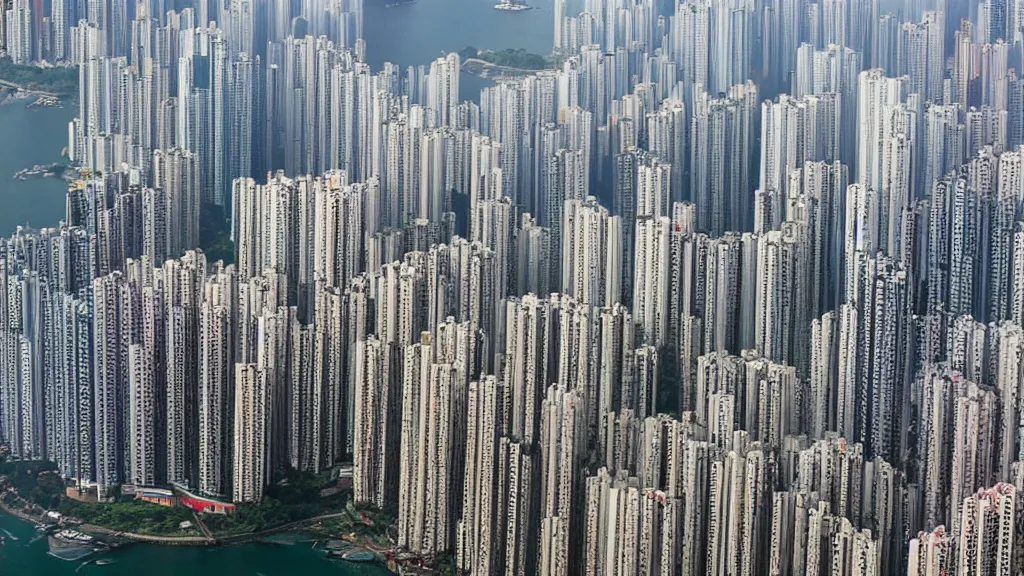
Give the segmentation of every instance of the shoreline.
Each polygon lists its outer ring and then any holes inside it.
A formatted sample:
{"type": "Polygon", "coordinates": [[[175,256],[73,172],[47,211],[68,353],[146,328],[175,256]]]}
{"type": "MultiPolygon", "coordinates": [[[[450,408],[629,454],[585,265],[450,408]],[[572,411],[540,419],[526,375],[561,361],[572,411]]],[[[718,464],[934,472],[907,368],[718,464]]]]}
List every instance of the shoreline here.
{"type": "MultiPolygon", "coordinates": [[[[293,543],[272,541],[270,537],[284,533],[305,534],[312,537],[299,541],[305,543],[311,541],[338,541],[375,555],[376,559],[370,562],[336,559],[356,565],[366,563],[378,566],[393,574],[399,574],[398,567],[388,560],[383,553],[367,543],[351,539],[343,535],[332,535],[315,526],[305,526],[305,524],[341,516],[345,512],[291,522],[287,524],[255,533],[232,535],[218,538],[192,537],[163,537],[116,531],[96,525],[80,524],[69,528],[93,537],[96,543],[102,546],[79,559],[89,563],[94,562],[96,556],[123,550],[139,545],[149,545],[170,548],[184,548],[205,549],[252,544],[272,547],[293,545],[293,543]]],[[[0,516],[5,515],[35,527],[42,525],[51,528],[59,525],[54,523],[46,523],[37,518],[11,507],[5,501],[0,501],[0,516]]],[[[55,555],[55,557],[66,562],[71,561],[55,555]]]]}
{"type": "Polygon", "coordinates": [[[23,101],[30,101],[25,104],[28,108],[46,107],[63,107],[65,101],[75,98],[76,92],[61,93],[32,88],[0,77],[0,94],[5,94],[0,102],[1,106],[23,101]]]}
{"type": "MultiPolygon", "coordinates": [[[[173,542],[128,538],[127,532],[118,537],[97,535],[94,529],[108,530],[101,527],[84,524],[68,528],[94,537],[94,548],[85,555],[72,559],[55,555],[48,549],[46,554],[70,566],[92,564],[103,558],[110,558],[109,562],[120,561],[114,554],[121,554],[137,546],[159,546],[163,548],[177,548],[197,550],[252,545],[268,548],[290,547],[294,546],[308,550],[309,554],[336,564],[340,563],[349,566],[368,565],[382,570],[389,574],[401,574],[398,566],[388,561],[383,554],[361,542],[351,540],[344,536],[332,535],[314,527],[307,528],[293,527],[283,531],[296,535],[297,539],[276,541],[270,538],[274,534],[247,534],[241,539],[205,542],[180,542],[188,538],[177,539],[173,542]],[[331,557],[325,554],[325,550],[331,550],[326,546],[329,541],[341,542],[352,549],[371,553],[376,557],[369,561],[331,557]],[[309,542],[320,543],[319,547],[309,548],[309,542]]],[[[17,521],[34,526],[39,525],[35,520],[6,506],[0,506],[0,518],[6,515],[17,521]]],[[[34,536],[33,541],[46,535],[34,536]]],[[[135,533],[135,537],[146,537],[135,533]]]]}
{"type": "MultiPolygon", "coordinates": [[[[34,518],[22,511],[10,507],[7,502],[0,498],[0,513],[7,514],[24,522],[38,526],[45,523],[41,522],[41,518],[34,518]]],[[[20,497],[16,494],[14,495],[20,499],[20,497]]]]}
{"type": "MultiPolygon", "coordinates": [[[[32,109],[63,108],[66,102],[71,101],[59,96],[35,94],[27,94],[23,92],[12,91],[0,100],[0,106],[8,106],[23,103],[25,108],[32,109]]],[[[0,85],[0,95],[5,88],[0,85]]]]}
{"type": "Polygon", "coordinates": [[[470,58],[465,60],[461,63],[460,72],[477,77],[493,81],[498,81],[504,79],[515,79],[527,77],[549,69],[550,68],[532,69],[519,68],[497,64],[478,58],[470,58]]]}
{"type": "Polygon", "coordinates": [[[552,69],[550,66],[536,69],[532,69],[522,68],[495,63],[478,57],[463,59],[461,66],[471,65],[480,66],[486,68],[497,68],[509,72],[520,73],[526,75],[533,74],[547,70],[552,69]]]}
{"type": "MultiPolygon", "coordinates": [[[[178,546],[202,548],[206,547],[250,543],[277,534],[303,531],[307,524],[315,524],[328,520],[345,516],[348,512],[337,512],[291,522],[257,532],[234,534],[219,536],[161,536],[114,530],[102,526],[85,523],[76,526],[77,530],[95,537],[107,543],[114,543],[121,546],[131,543],[140,543],[174,547],[178,546]],[[125,542],[116,543],[119,538],[125,542]]],[[[53,527],[59,524],[54,522],[46,522],[44,516],[34,517],[23,511],[12,507],[5,501],[0,498],[0,514],[6,514],[37,527],[42,526],[53,527]]],[[[346,540],[343,538],[337,537],[331,539],[346,540]]]]}

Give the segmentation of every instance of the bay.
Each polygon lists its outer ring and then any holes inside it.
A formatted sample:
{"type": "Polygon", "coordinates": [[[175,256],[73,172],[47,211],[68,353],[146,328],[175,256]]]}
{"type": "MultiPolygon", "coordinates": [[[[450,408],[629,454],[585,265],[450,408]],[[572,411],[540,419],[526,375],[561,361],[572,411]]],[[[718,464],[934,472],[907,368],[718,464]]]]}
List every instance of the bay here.
{"type": "Polygon", "coordinates": [[[66,182],[58,177],[29,176],[23,181],[12,178],[15,172],[39,164],[50,164],[61,160],[60,152],[68,143],[68,124],[77,113],[77,106],[66,101],[62,107],[26,108],[26,101],[16,101],[5,105],[0,105],[0,235],[7,236],[14,232],[17,226],[27,224],[36,228],[56,226],[65,215],[66,182]]]}
{"type": "MultiPolygon", "coordinates": [[[[385,3],[392,0],[365,0],[364,35],[367,47],[367,61],[375,71],[386,61],[403,67],[425,65],[450,52],[457,52],[468,46],[483,50],[493,50],[521,48],[529,52],[545,55],[551,53],[553,41],[553,0],[527,0],[534,9],[517,12],[498,11],[493,8],[495,0],[419,0],[414,3],[385,8],[385,3]]],[[[463,73],[460,78],[460,99],[479,102],[480,90],[494,83],[490,80],[463,73]]]]}
{"type": "Polygon", "coordinates": [[[484,49],[522,48],[527,51],[545,55],[551,51],[553,39],[553,0],[527,0],[534,9],[517,12],[498,11],[493,8],[496,0],[419,0],[414,3],[385,8],[384,3],[392,0],[365,0],[364,35],[367,47],[367,61],[374,70],[386,61],[403,66],[426,64],[449,52],[456,52],[468,46],[484,49]]]}

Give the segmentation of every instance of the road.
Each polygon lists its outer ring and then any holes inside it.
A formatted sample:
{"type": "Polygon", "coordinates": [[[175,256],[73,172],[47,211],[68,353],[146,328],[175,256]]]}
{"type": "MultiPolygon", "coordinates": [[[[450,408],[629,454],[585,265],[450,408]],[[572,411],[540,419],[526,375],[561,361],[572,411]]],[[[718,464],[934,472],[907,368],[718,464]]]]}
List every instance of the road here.
{"type": "Polygon", "coordinates": [[[209,539],[213,540],[214,536],[203,522],[199,514],[193,510],[192,514],[197,524],[200,528],[204,535],[209,539]]]}
{"type": "Polygon", "coordinates": [[[216,540],[208,537],[170,537],[146,535],[112,530],[104,527],[88,524],[83,524],[77,528],[80,531],[91,534],[97,534],[136,541],[172,545],[196,546],[197,545],[211,545],[216,544],[216,540]]]}
{"type": "Polygon", "coordinates": [[[292,522],[259,532],[233,535],[218,538],[207,528],[198,515],[194,513],[196,521],[204,536],[156,536],[117,531],[99,526],[88,524],[81,525],[78,529],[83,532],[131,540],[165,545],[192,546],[206,546],[239,542],[251,540],[281,532],[285,532],[301,526],[347,515],[346,511],[318,516],[292,522]]]}
{"type": "Polygon", "coordinates": [[[14,89],[20,92],[42,96],[55,98],[59,98],[59,95],[55,93],[39,90],[35,90],[29,89],[21,85],[15,83],[0,79],[0,87],[4,87],[14,89]]]}
{"type": "Polygon", "coordinates": [[[347,516],[347,512],[337,512],[295,521],[259,532],[233,535],[218,539],[218,541],[226,543],[257,538],[283,532],[309,524],[320,522],[325,520],[347,516]]]}

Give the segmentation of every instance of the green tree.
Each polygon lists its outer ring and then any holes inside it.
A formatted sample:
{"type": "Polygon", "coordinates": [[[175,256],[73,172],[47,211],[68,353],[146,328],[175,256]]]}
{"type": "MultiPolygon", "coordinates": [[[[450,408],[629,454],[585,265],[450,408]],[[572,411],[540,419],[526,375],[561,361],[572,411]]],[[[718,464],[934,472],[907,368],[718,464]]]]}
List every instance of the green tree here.
{"type": "Polygon", "coordinates": [[[77,67],[58,67],[44,68],[36,66],[20,65],[14,64],[11,58],[0,58],[0,79],[17,84],[29,89],[50,92],[60,95],[73,95],[77,93],[79,76],[77,67]]]}
{"type": "Polygon", "coordinates": [[[506,49],[491,51],[480,51],[478,58],[497,65],[530,70],[540,70],[548,67],[549,63],[545,57],[538,54],[528,52],[520,48],[506,49]]]}
{"type": "Polygon", "coordinates": [[[203,204],[200,209],[200,246],[210,262],[221,260],[226,264],[234,263],[234,248],[233,243],[230,239],[230,224],[225,215],[222,207],[214,204],[203,204]]]}

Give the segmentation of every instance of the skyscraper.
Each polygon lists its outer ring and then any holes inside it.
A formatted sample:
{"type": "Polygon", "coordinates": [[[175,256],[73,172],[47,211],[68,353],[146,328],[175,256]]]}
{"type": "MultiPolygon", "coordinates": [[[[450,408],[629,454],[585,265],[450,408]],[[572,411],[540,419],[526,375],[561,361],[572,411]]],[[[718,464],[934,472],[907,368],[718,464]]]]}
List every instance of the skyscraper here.
{"type": "Polygon", "coordinates": [[[234,502],[258,502],[261,498],[264,487],[267,483],[268,474],[269,400],[265,373],[257,368],[256,364],[239,364],[235,366],[233,461],[232,498],[234,502]]]}
{"type": "Polygon", "coordinates": [[[745,230],[753,220],[749,201],[754,189],[752,155],[752,145],[756,134],[758,118],[756,109],[757,89],[752,83],[730,87],[728,97],[715,98],[704,92],[695,97],[691,138],[691,187],[693,198],[698,208],[697,219],[698,228],[717,237],[729,230],[745,230]]]}

